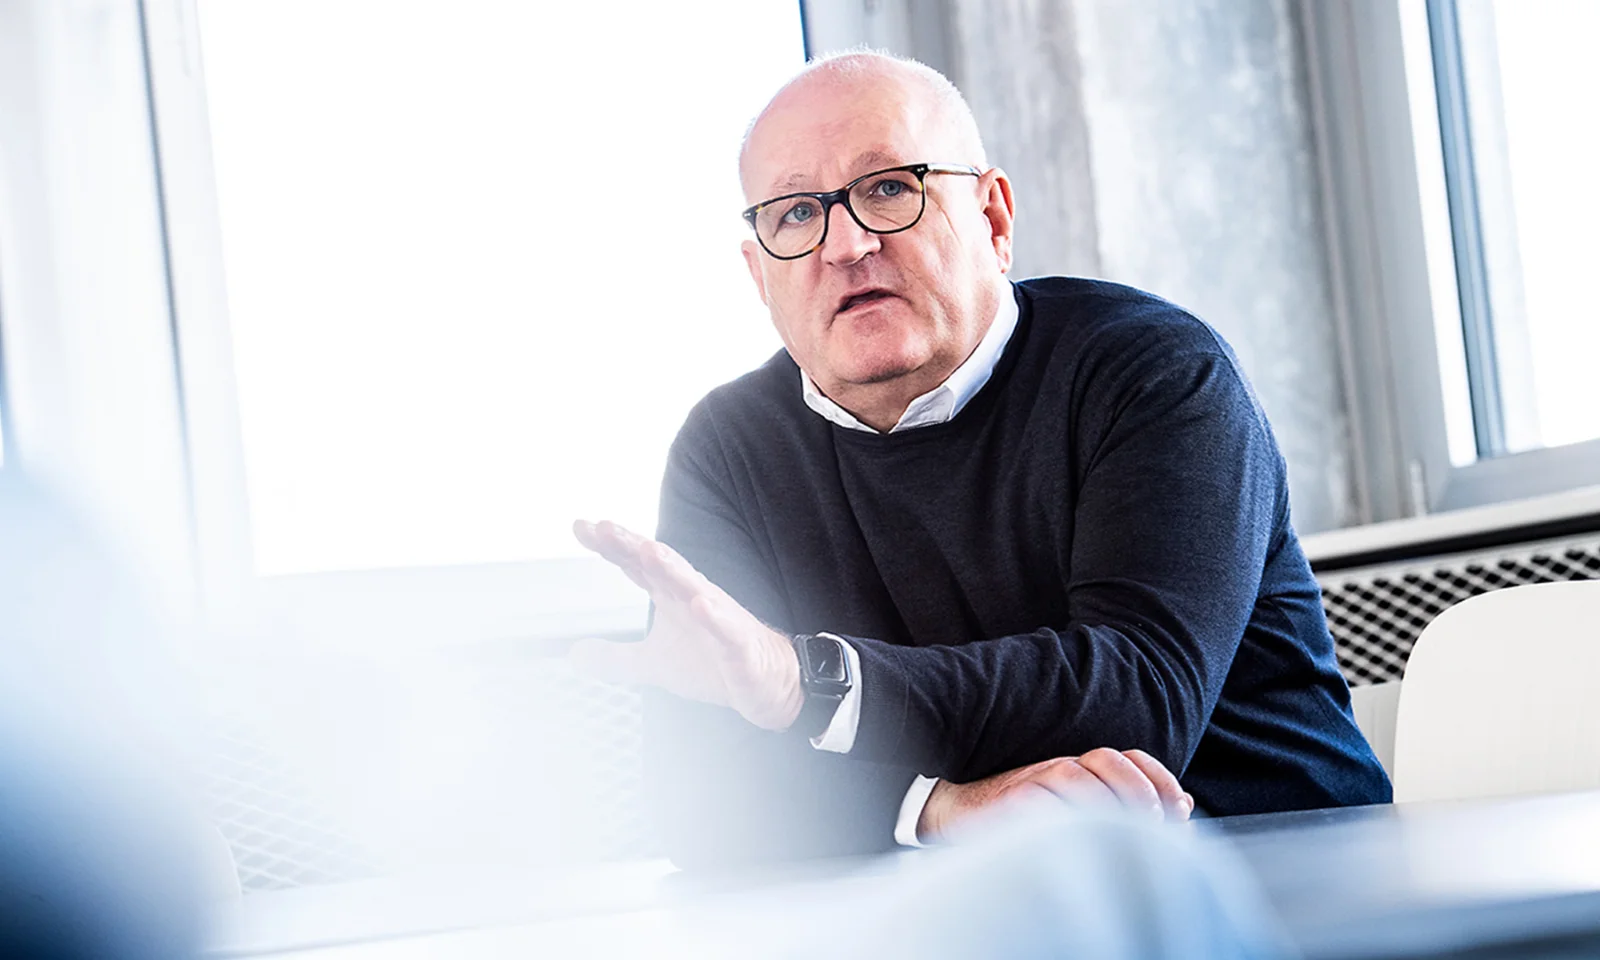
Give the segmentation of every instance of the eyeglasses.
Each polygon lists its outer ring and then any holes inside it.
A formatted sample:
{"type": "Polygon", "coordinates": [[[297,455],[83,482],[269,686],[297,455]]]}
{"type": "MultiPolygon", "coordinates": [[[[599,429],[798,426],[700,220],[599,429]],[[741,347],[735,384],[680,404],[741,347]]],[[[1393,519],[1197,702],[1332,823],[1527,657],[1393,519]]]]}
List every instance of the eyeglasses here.
{"type": "Polygon", "coordinates": [[[755,231],[759,243],[768,254],[779,260],[796,260],[817,250],[825,243],[831,207],[841,203],[860,227],[873,234],[891,234],[910,229],[919,221],[926,207],[925,177],[931,173],[983,176],[976,167],[957,164],[925,163],[894,167],[862,175],[836,191],[821,193],[794,193],[767,200],[745,209],[742,215],[755,231]]]}

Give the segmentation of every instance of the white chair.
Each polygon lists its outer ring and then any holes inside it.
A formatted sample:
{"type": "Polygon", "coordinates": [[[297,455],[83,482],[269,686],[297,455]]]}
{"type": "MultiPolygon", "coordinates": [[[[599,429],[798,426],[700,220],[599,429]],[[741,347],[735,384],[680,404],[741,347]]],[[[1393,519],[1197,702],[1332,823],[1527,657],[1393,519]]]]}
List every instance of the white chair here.
{"type": "Polygon", "coordinates": [[[1396,721],[1402,686],[1401,680],[1352,687],[1350,691],[1353,716],[1360,730],[1367,740],[1384,769],[1392,779],[1394,775],[1394,753],[1396,721]]]}
{"type": "Polygon", "coordinates": [[[1600,582],[1565,582],[1506,588],[1471,598],[1447,609],[1427,626],[1411,651],[1399,700],[1394,752],[1396,802],[1476,798],[1600,788],[1600,582]]]}

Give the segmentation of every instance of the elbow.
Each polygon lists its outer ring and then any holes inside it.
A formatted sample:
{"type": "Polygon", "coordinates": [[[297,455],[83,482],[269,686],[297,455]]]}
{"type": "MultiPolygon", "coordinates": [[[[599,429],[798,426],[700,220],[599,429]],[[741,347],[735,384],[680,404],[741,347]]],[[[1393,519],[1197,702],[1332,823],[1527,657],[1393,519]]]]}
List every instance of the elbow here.
{"type": "Polygon", "coordinates": [[[1207,697],[1199,676],[1194,671],[1161,667],[1147,659],[1138,672],[1133,692],[1138,707],[1128,712],[1136,717],[1142,717],[1145,722],[1129,724],[1123,735],[1130,741],[1121,749],[1138,748],[1148,753],[1180,777],[1189,764],[1209,723],[1208,703],[1215,699],[1207,697]]]}

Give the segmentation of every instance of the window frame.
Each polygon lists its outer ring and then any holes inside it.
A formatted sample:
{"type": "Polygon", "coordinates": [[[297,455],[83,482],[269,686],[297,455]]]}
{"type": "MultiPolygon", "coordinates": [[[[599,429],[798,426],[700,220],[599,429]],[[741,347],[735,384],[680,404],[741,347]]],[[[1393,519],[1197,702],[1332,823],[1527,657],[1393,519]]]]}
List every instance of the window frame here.
{"type": "MultiPolygon", "coordinates": [[[[5,328],[7,320],[6,284],[9,274],[6,257],[9,243],[3,223],[0,223],[0,472],[4,471],[7,465],[15,462],[15,454],[12,448],[13,430],[10,421],[10,402],[6,372],[7,356],[5,345],[5,328]]],[[[0,205],[0,221],[5,215],[4,207],[0,205]]]]}
{"type": "Polygon", "coordinates": [[[0,2],[0,152],[0,305],[6,325],[3,362],[6,471],[20,474],[65,502],[117,553],[138,557],[141,585],[160,609],[181,618],[194,604],[189,502],[162,236],[152,145],[140,7],[136,4],[64,4],[41,0],[0,2]]]}
{"type": "Polygon", "coordinates": [[[204,617],[210,627],[234,637],[287,634],[325,650],[373,653],[504,642],[561,647],[579,636],[631,637],[644,630],[647,598],[610,565],[596,558],[347,571],[265,577],[256,575],[221,247],[222,237],[194,0],[142,0],[149,57],[150,91],[158,165],[162,173],[174,325],[183,356],[179,369],[194,507],[195,545],[204,617]]]}
{"type": "MultiPolygon", "coordinates": [[[[1468,354],[1468,375],[1497,393],[1479,396],[1475,416],[1494,415],[1500,378],[1484,348],[1495,336],[1484,291],[1481,241],[1474,251],[1475,233],[1447,235],[1454,272],[1449,289],[1437,289],[1429,273],[1430,244],[1439,243],[1426,224],[1418,163],[1436,160],[1457,168],[1471,157],[1450,117],[1459,117],[1462,104],[1445,96],[1444,139],[1439,158],[1420,157],[1414,131],[1432,125],[1413,116],[1401,3],[1425,0],[1375,0],[1361,3],[1303,3],[1301,7],[1335,293],[1356,445],[1362,514],[1368,523],[1585,490],[1600,482],[1600,440],[1489,457],[1458,467],[1450,457],[1446,394],[1440,371],[1440,343],[1435,330],[1435,304],[1452,302],[1467,314],[1463,336],[1468,354]]],[[[1481,453],[1504,449],[1504,434],[1491,430],[1475,431],[1481,453]]],[[[1437,80],[1429,96],[1438,104],[1437,80]]],[[[1457,203],[1458,217],[1471,211],[1457,203]]]]}

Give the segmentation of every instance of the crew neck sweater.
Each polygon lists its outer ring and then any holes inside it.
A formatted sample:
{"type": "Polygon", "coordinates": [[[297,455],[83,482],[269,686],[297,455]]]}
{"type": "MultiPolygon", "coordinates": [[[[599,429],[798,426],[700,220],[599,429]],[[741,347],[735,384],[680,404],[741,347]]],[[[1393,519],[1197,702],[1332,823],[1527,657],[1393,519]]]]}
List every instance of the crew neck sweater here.
{"type": "Polygon", "coordinates": [[[669,452],[657,535],[763,621],[787,633],[827,632],[846,637],[860,653],[861,712],[855,742],[847,755],[816,751],[803,736],[762,732],[728,710],[656,695],[646,700],[646,777],[667,852],[682,866],[869,852],[891,848],[898,805],[916,774],[964,783],[1045,759],[1106,747],[1146,750],[1174,772],[1205,813],[1226,815],[1388,801],[1390,783],[1353,720],[1314,579],[1291,525],[1284,460],[1231,349],[1209,325],[1168,302],[1117,283],[1047,277],[1015,284],[1018,324],[988,383],[950,421],[886,435],[847,429],[812,414],[795,388],[799,369],[785,351],[696,405],[669,452]]]}

